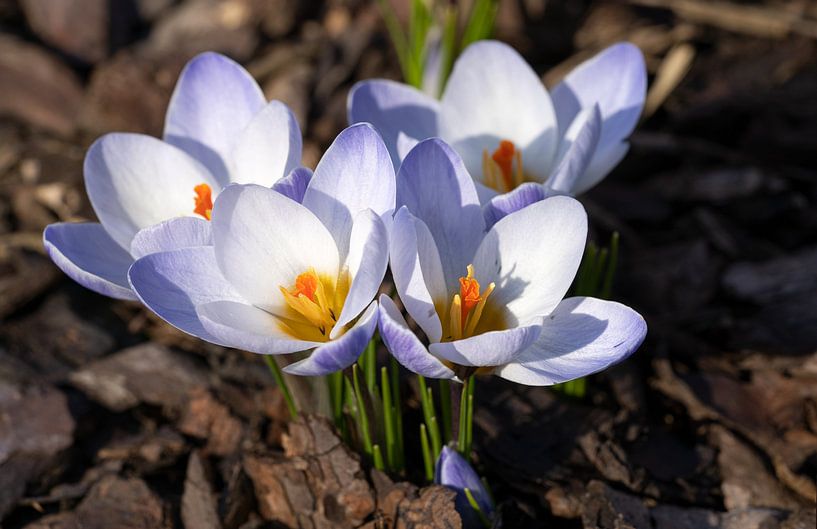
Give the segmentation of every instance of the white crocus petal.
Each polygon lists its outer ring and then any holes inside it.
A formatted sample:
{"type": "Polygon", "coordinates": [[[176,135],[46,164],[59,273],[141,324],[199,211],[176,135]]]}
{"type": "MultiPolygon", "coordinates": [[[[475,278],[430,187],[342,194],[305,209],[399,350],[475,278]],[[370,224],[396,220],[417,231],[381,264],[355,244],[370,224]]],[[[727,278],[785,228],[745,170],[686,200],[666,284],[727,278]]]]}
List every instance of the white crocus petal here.
{"type": "Polygon", "coordinates": [[[203,326],[195,309],[198,305],[220,300],[242,301],[241,297],[221,274],[216,263],[214,249],[210,246],[199,246],[147,255],[133,263],[128,272],[128,278],[134,291],[146,306],[170,324],[187,333],[205,340],[222,345],[230,345],[212,336],[203,326]]]}
{"type": "Polygon", "coordinates": [[[229,182],[229,160],[234,147],[242,132],[252,119],[266,105],[266,100],[259,86],[246,70],[234,61],[220,54],[208,52],[197,56],[186,65],[179,78],[170,101],[165,121],[164,140],[184,150],[207,166],[223,186],[229,182]]]}
{"type": "Polygon", "coordinates": [[[398,172],[397,181],[397,201],[399,205],[407,207],[410,213],[426,225],[437,245],[445,250],[440,254],[445,283],[452,286],[457,284],[458,278],[464,275],[466,268],[480,243],[485,231],[485,223],[474,184],[461,159],[449,146],[439,139],[434,138],[420,142],[406,157],[398,172]]]}
{"type": "Polygon", "coordinates": [[[505,317],[513,319],[510,323],[523,325],[550,313],[563,298],[576,274],[585,247],[587,231],[587,217],[582,205],[574,199],[566,196],[554,196],[530,205],[503,218],[491,228],[476,253],[474,260],[475,277],[482,286],[494,281],[497,285],[490,298],[491,307],[502,307],[506,312],[505,317]]]}
{"type": "Polygon", "coordinates": [[[482,151],[494,152],[502,139],[512,141],[523,153],[523,162],[526,172],[544,182],[551,169],[557,146],[557,123],[551,99],[538,76],[517,52],[505,44],[494,41],[480,41],[469,46],[457,60],[442,97],[440,116],[440,136],[454,147],[462,157],[471,175],[477,178],[482,174],[482,151]]]}
{"type": "Polygon", "coordinates": [[[353,225],[350,240],[350,249],[346,264],[351,280],[350,288],[338,319],[330,334],[330,339],[336,338],[343,327],[357,317],[374,298],[382,282],[388,263],[388,236],[386,228],[380,217],[371,210],[364,210],[358,214],[353,225]]]}
{"type": "MultiPolygon", "coordinates": [[[[401,163],[412,149],[419,143],[419,139],[409,136],[400,130],[397,137],[396,148],[400,163],[401,163]]],[[[399,163],[396,167],[400,167],[399,163]]]]}
{"type": "Polygon", "coordinates": [[[215,193],[220,188],[215,179],[205,167],[181,150],[157,139],[146,135],[126,133],[112,133],[101,137],[90,148],[83,163],[86,189],[92,205],[101,222],[113,239],[125,249],[129,251],[132,238],[139,230],[177,216],[192,216],[195,205],[194,187],[203,183],[209,185],[215,193]]]}
{"type": "Polygon", "coordinates": [[[581,182],[595,154],[599,139],[601,123],[601,117],[597,104],[579,113],[563,138],[558,159],[560,160],[555,170],[546,183],[547,187],[556,193],[575,195],[575,190],[581,182]]]}
{"type": "Polygon", "coordinates": [[[402,158],[399,154],[399,137],[401,133],[410,138],[420,140],[438,135],[437,123],[439,107],[439,102],[410,86],[390,80],[373,79],[359,82],[352,87],[348,97],[348,115],[350,124],[367,122],[372,124],[382,136],[391,156],[395,168],[399,167],[402,158]]]}
{"type": "Polygon", "coordinates": [[[455,378],[453,371],[446,366],[436,357],[429,352],[416,335],[409,327],[396,305],[387,295],[381,294],[379,299],[380,307],[379,328],[382,339],[399,363],[411,371],[426,377],[446,379],[451,379],[455,378]]]}
{"type": "Polygon", "coordinates": [[[475,367],[488,367],[504,365],[513,360],[524,350],[534,342],[540,333],[542,318],[531,319],[525,324],[505,330],[487,332],[452,342],[433,343],[429,345],[429,351],[436,356],[459,365],[475,367]]]}
{"type": "Polygon", "coordinates": [[[580,194],[594,186],[607,176],[613,168],[617,166],[627,153],[630,145],[626,140],[621,142],[597,148],[595,153],[583,175],[577,181],[574,185],[574,194],[580,194]]]}
{"type": "Polygon", "coordinates": [[[644,319],[632,309],[619,303],[583,297],[565,299],[546,320],[536,342],[511,363],[497,370],[496,374],[509,380],[523,384],[540,386],[560,383],[582,377],[602,370],[624,359],[637,349],[645,337],[647,329],[644,319]]]}
{"type": "Polygon", "coordinates": [[[315,214],[330,231],[335,240],[341,261],[345,260],[348,250],[353,218],[363,209],[370,209],[382,217],[392,216],[395,206],[395,182],[394,169],[388,152],[381,138],[371,125],[364,123],[349,127],[340,133],[319,162],[304,195],[303,204],[315,214]]]}
{"type": "Polygon", "coordinates": [[[376,301],[372,301],[352,328],[338,338],[320,345],[306,358],[284,368],[286,373],[303,376],[323,376],[347,368],[355,362],[372,338],[377,325],[378,305],[376,301]]]}
{"type": "Polygon", "coordinates": [[[442,337],[442,327],[435,305],[447,302],[448,293],[445,283],[438,249],[427,227],[410,213],[407,208],[403,207],[396,213],[391,233],[390,248],[390,263],[395,286],[402,302],[408,312],[432,342],[439,341],[442,337]]]}
{"type": "Polygon", "coordinates": [[[286,105],[279,101],[271,101],[250,122],[239,137],[231,156],[232,169],[230,177],[233,183],[252,183],[270,187],[300,164],[302,153],[302,140],[300,128],[294,115],[286,105]]]}
{"type": "Polygon", "coordinates": [[[120,299],[136,299],[136,295],[131,291],[127,278],[127,270],[133,262],[131,255],[112,239],[100,223],[58,223],[47,226],[43,235],[44,247],[49,256],[64,273],[82,285],[98,293],[120,299]]]}
{"type": "Polygon", "coordinates": [[[138,259],[146,255],[188,247],[205,246],[212,245],[212,236],[209,222],[203,218],[185,217],[178,217],[141,230],[133,238],[130,252],[134,259],[138,259]]]}
{"type": "Polygon", "coordinates": [[[288,307],[279,287],[292,288],[297,276],[312,269],[319,275],[325,274],[333,278],[337,277],[340,263],[336,246],[329,231],[308,209],[272,189],[253,185],[232,185],[223,191],[214,205],[212,217],[213,240],[218,264],[223,274],[246,300],[255,306],[276,314],[284,314],[288,307]]]}
{"type": "Polygon", "coordinates": [[[321,345],[321,342],[306,341],[293,338],[284,331],[280,322],[275,316],[255,306],[244,303],[231,301],[214,301],[196,307],[197,313],[205,329],[220,342],[231,347],[261,354],[286,354],[306,350],[321,345]]]}
{"type": "Polygon", "coordinates": [[[609,144],[618,143],[632,132],[637,123],[646,98],[647,75],[643,54],[634,44],[623,42],[611,46],[574,69],[553,90],[552,95],[561,129],[565,130],[580,111],[595,104],[599,105],[603,122],[599,147],[606,148],[609,144]]]}

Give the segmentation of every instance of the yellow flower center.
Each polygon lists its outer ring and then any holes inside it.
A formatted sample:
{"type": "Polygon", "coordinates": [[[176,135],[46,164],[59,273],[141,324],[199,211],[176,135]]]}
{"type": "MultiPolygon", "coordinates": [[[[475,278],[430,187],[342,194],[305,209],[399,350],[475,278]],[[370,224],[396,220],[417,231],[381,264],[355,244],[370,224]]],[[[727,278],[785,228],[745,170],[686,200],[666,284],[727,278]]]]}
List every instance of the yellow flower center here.
{"type": "Polygon", "coordinates": [[[523,183],[525,178],[520,150],[516,149],[514,143],[508,140],[501,140],[496,150],[490,156],[487,149],[483,150],[482,166],[484,183],[501,193],[509,192],[523,183]]]}
{"type": "Polygon", "coordinates": [[[207,220],[211,220],[211,216],[213,207],[212,194],[212,190],[208,184],[203,183],[194,187],[194,207],[193,212],[201,216],[207,220]]]}
{"type": "Polygon", "coordinates": [[[291,288],[279,287],[290,311],[287,318],[281,318],[281,327],[289,334],[296,338],[311,341],[328,341],[330,334],[335,326],[347,294],[349,285],[348,273],[342,273],[336,282],[327,275],[319,275],[311,268],[297,276],[291,288]]]}
{"type": "Polygon", "coordinates": [[[469,337],[475,334],[476,329],[482,318],[487,300],[495,288],[495,283],[491,282],[481,293],[481,285],[474,277],[474,266],[469,264],[467,268],[467,276],[459,278],[460,287],[459,292],[453,296],[449,312],[449,336],[452,341],[469,337]]]}

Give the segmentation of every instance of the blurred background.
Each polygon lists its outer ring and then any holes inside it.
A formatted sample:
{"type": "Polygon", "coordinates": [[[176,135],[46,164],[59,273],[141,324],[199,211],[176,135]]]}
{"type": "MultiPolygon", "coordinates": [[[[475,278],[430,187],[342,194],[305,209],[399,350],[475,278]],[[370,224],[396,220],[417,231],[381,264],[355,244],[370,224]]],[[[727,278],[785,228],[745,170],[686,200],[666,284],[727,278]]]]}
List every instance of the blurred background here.
{"type": "MultiPolygon", "coordinates": [[[[645,315],[650,329],[646,344],[628,362],[590,379],[585,399],[488,380],[479,383],[475,461],[494,489],[502,527],[814,529],[817,463],[817,2],[798,0],[650,0],[592,1],[502,0],[495,35],[520,50],[550,87],[575,65],[615,41],[630,40],[644,51],[651,79],[647,105],[627,158],[603,183],[581,198],[590,215],[591,238],[604,245],[615,230],[623,240],[614,297],[645,315]]],[[[270,97],[291,106],[305,135],[304,164],[311,167],[346,122],[346,94],[356,80],[373,77],[399,78],[400,72],[376,2],[265,0],[0,0],[0,526],[11,528],[166,527],[209,528],[394,526],[382,481],[361,479],[360,465],[327,486],[326,467],[281,441],[287,415],[262,363],[252,355],[203,344],[170,328],[134,303],[108,300],[72,283],[45,257],[40,236],[48,222],[95,219],[82,185],[82,160],[88,144],[107,131],[134,131],[160,136],[169,96],[183,64],[200,51],[217,50],[244,64],[270,97]],[[358,496],[339,502],[336,495],[354,481],[358,496]]],[[[432,527],[448,527],[450,512],[416,491],[402,500],[432,527]]],[[[399,16],[407,17],[407,2],[392,1],[399,16]]]]}

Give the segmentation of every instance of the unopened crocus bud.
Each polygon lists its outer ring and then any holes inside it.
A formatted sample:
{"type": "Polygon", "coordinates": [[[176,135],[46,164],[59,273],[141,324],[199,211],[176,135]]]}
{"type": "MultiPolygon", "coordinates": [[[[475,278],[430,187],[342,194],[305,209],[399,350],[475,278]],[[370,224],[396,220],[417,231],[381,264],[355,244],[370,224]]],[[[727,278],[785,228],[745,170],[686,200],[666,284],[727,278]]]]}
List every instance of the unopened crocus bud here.
{"type": "Polygon", "coordinates": [[[482,527],[481,518],[490,519],[493,513],[493,503],[478,475],[466,460],[457,451],[445,446],[442,450],[437,462],[435,472],[435,483],[443,485],[453,489],[457,492],[456,506],[458,511],[461,514],[465,528],[475,528],[482,527]],[[478,507],[480,512],[470,504],[466,488],[478,507]]]}

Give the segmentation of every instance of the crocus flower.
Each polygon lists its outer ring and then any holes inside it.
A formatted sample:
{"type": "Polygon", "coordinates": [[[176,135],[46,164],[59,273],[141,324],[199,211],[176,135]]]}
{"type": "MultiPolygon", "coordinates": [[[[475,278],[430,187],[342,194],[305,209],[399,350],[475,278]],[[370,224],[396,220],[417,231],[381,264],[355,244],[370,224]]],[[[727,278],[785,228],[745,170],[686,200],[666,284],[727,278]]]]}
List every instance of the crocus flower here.
{"type": "MultiPolygon", "coordinates": [[[[127,271],[134,259],[157,250],[210,243],[210,231],[208,225],[214,200],[223,187],[231,183],[253,183],[270,186],[287,175],[301,160],[302,139],[297,122],[287,106],[278,101],[267,102],[260,88],[246,70],[229,58],[213,53],[204,53],[191,60],[182,71],[169,105],[162,140],[142,134],[114,133],[101,137],[89,149],[84,162],[85,187],[100,223],[59,223],[48,226],[43,234],[45,247],[52,259],[67,275],[91,290],[116,298],[136,299],[128,284],[127,271]]],[[[309,176],[300,171],[283,183],[290,184],[309,176]]]]}
{"type": "Polygon", "coordinates": [[[377,303],[373,301],[383,279],[388,261],[387,229],[382,219],[390,220],[395,204],[395,176],[385,145],[371,126],[363,123],[344,130],[323,156],[306,188],[301,204],[272,189],[254,185],[231,185],[216,199],[212,214],[213,245],[184,248],[143,256],[130,267],[129,277],[134,290],[145,305],[175,327],[209,342],[263,354],[283,354],[315,349],[310,356],[286,367],[287,372],[302,375],[322,375],[350,366],[370,340],[377,322],[377,303]]]}
{"type": "Polygon", "coordinates": [[[457,451],[445,446],[442,450],[435,466],[435,483],[446,486],[453,489],[457,492],[456,507],[462,518],[466,527],[480,527],[478,518],[466,495],[466,488],[470,492],[480,510],[486,518],[490,519],[494,509],[492,500],[479,477],[470,465],[457,451]]]}
{"type": "Polygon", "coordinates": [[[390,263],[396,289],[406,310],[428,338],[427,347],[412,331],[390,297],[381,295],[380,333],[389,350],[403,366],[426,377],[441,378],[491,373],[527,385],[549,385],[591,374],[625,358],[639,346],[646,333],[645,321],[635,311],[618,303],[586,297],[564,298],[579,267],[586,241],[587,219],[582,205],[568,196],[552,196],[504,217],[487,231],[474,184],[458,154],[438,138],[421,141],[406,157],[397,175],[397,207],[390,238],[390,263]]]}
{"type": "Polygon", "coordinates": [[[468,171],[480,183],[477,187],[484,204],[494,196],[512,191],[528,183],[546,184],[543,189],[530,188],[522,193],[528,200],[556,193],[576,195],[595,185],[617,165],[629,148],[627,138],[635,127],[644,103],[646,88],[646,72],[642,53],[633,45],[625,42],[613,45],[577,67],[549,94],[537,75],[518,53],[506,44],[494,41],[480,41],[469,46],[457,60],[440,101],[406,85],[387,80],[369,80],[358,83],[348,95],[349,122],[370,121],[383,135],[397,168],[408,150],[419,140],[438,136],[451,145],[462,158],[468,171]]]}

